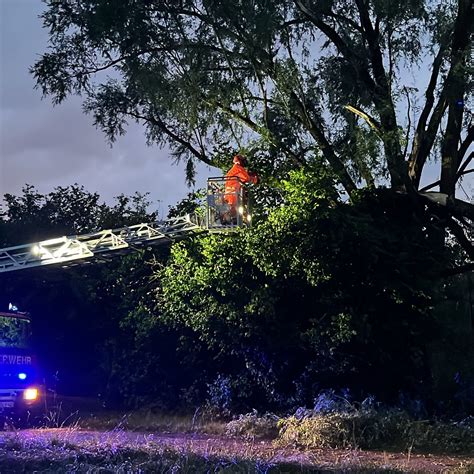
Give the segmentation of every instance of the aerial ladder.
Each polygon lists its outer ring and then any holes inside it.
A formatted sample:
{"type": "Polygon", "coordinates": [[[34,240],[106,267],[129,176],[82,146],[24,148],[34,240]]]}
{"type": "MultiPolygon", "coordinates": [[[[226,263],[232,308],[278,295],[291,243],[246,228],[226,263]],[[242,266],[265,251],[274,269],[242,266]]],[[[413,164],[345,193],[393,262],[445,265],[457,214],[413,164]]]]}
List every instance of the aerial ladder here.
{"type": "Polygon", "coordinates": [[[54,265],[66,268],[73,266],[106,261],[110,258],[148,247],[178,241],[201,232],[231,232],[250,225],[251,219],[247,187],[242,182],[231,195],[226,190],[226,180],[240,180],[236,177],[231,178],[208,178],[206,198],[195,213],[173,218],[160,222],[143,223],[115,229],[109,229],[81,235],[63,236],[37,242],[0,249],[0,273],[16,271],[49,265],[54,265]]]}

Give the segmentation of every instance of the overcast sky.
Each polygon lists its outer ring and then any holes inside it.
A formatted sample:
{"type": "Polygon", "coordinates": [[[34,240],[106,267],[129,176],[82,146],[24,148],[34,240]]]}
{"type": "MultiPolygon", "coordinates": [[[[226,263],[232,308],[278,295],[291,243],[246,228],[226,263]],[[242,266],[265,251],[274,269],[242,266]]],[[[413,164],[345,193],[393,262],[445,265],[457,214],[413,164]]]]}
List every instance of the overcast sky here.
{"type": "MultiPolygon", "coordinates": [[[[78,183],[84,185],[90,192],[98,192],[107,202],[120,193],[148,192],[156,207],[166,214],[168,205],[176,203],[190,191],[185,184],[185,174],[182,166],[173,165],[167,150],[146,146],[143,129],[133,123],[124,137],[120,137],[111,149],[103,134],[92,125],[92,117],[82,113],[80,98],[74,97],[59,106],[53,107],[49,98],[41,99],[41,92],[33,89],[35,82],[27,70],[47,48],[47,35],[38,16],[44,8],[41,0],[0,0],[0,197],[5,193],[19,194],[25,183],[35,185],[40,192],[47,193],[55,187],[78,183]]],[[[198,168],[197,186],[203,186],[208,176],[220,175],[220,171],[203,165],[198,168]]]]}

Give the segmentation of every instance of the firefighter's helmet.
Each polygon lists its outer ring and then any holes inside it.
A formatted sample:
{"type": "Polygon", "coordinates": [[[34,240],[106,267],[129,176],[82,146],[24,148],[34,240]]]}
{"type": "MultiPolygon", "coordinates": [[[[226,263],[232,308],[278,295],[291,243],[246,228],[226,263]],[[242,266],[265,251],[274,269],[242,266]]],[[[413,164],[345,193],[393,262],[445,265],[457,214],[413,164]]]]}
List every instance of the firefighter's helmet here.
{"type": "Polygon", "coordinates": [[[245,157],[241,155],[238,154],[234,156],[233,161],[234,164],[240,164],[241,166],[245,166],[247,165],[247,161],[245,157]]]}

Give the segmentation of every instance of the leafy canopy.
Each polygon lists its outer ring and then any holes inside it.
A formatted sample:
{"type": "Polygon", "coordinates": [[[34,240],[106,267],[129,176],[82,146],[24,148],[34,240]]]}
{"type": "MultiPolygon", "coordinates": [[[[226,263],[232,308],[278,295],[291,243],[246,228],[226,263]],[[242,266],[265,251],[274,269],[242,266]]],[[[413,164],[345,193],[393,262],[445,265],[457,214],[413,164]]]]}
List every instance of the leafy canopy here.
{"type": "Polygon", "coordinates": [[[428,212],[421,221],[409,213],[410,201],[402,194],[395,203],[390,192],[360,193],[351,204],[342,202],[330,184],[335,178],[316,167],[291,172],[283,190],[284,205],[271,210],[268,216],[252,229],[231,237],[210,235],[173,246],[169,263],[156,271],[160,283],[154,293],[155,303],[148,306],[152,314],[160,314],[159,321],[182,331],[184,340],[194,340],[196,345],[205,347],[213,357],[212,372],[231,377],[233,392],[238,399],[280,404],[306,401],[322,387],[350,386],[360,390],[372,390],[386,397],[403,388],[415,391],[421,379],[428,384],[426,355],[436,324],[431,312],[438,287],[433,283],[451,255],[444,249],[426,243],[437,238],[438,229],[431,224],[428,212]]]}
{"type": "Polygon", "coordinates": [[[473,28],[472,0],[326,0],[322,1],[300,0],[154,0],[145,2],[124,0],[86,0],[79,2],[50,1],[43,15],[44,26],[49,29],[51,48],[31,69],[39,87],[58,104],[72,94],[83,95],[85,112],[93,114],[96,123],[111,140],[124,132],[130,119],[144,124],[149,142],[169,146],[176,157],[187,161],[188,178],[192,181],[194,160],[224,168],[228,156],[237,148],[253,156],[253,167],[267,180],[285,177],[289,170],[308,167],[316,160],[335,175],[335,185],[351,196],[357,189],[387,186],[413,196],[413,207],[429,206],[442,227],[452,233],[470,258],[474,258],[474,249],[465,232],[474,222],[474,206],[456,198],[456,186],[470,170],[474,129],[471,120],[472,60],[470,40],[473,28]],[[428,160],[438,158],[439,180],[423,188],[419,185],[428,160]],[[425,193],[439,185],[440,195],[425,193]]]}
{"type": "Polygon", "coordinates": [[[240,147],[269,146],[269,152],[292,167],[304,166],[315,155],[330,166],[347,193],[362,184],[371,187],[387,175],[395,189],[418,189],[425,162],[438,148],[451,167],[450,175],[443,164],[442,191],[454,195],[454,186],[468,163],[464,159],[473,137],[468,110],[472,71],[469,40],[473,24],[471,12],[472,0],[406,0],[395,2],[383,0],[272,1],[266,0],[175,0],[138,2],[125,0],[86,0],[79,2],[48,1],[43,20],[50,33],[51,49],[31,68],[39,87],[57,103],[73,93],[85,95],[84,109],[94,115],[96,123],[112,140],[124,131],[128,119],[145,123],[149,141],[170,145],[176,155],[187,159],[192,173],[192,158],[219,165],[219,154],[230,151],[234,142],[240,147]],[[427,84],[406,82],[410,74],[419,75],[422,70],[432,74],[427,84]]]}

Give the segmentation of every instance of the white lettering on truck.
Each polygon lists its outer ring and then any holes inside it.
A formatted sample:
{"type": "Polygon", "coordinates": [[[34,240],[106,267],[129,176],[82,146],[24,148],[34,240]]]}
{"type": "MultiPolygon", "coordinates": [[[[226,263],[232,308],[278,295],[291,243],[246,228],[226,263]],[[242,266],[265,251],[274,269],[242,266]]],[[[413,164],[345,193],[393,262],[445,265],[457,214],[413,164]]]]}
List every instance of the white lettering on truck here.
{"type": "Polygon", "coordinates": [[[0,363],[2,364],[19,365],[31,365],[32,363],[32,358],[29,356],[24,356],[12,354],[0,354],[0,363]]]}

